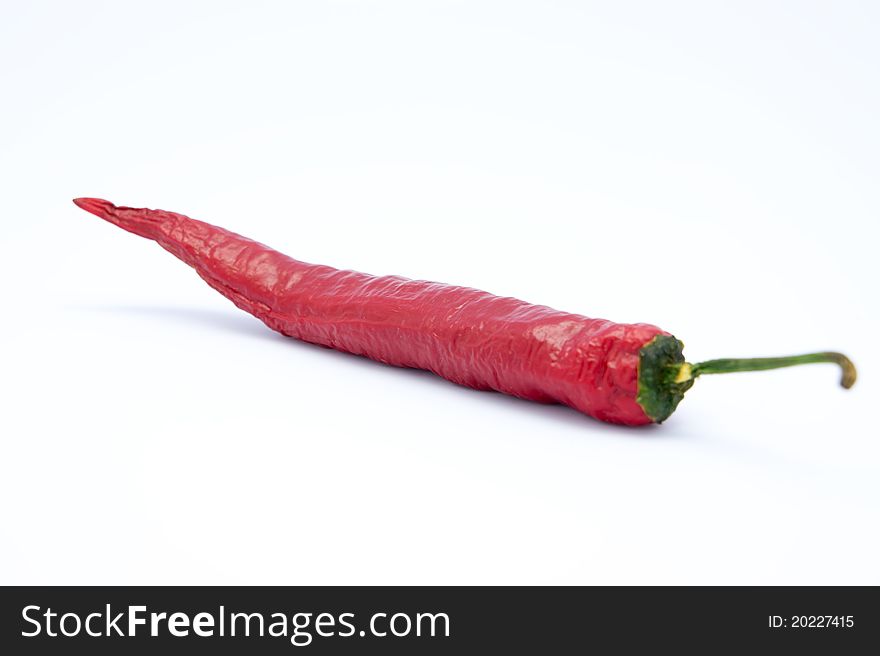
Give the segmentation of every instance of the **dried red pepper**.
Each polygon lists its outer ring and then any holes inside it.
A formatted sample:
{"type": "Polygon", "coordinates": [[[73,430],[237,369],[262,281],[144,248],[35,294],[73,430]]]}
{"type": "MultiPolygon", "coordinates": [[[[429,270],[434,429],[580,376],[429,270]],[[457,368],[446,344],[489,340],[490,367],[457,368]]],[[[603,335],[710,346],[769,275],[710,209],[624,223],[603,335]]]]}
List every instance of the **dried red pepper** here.
{"type": "Polygon", "coordinates": [[[659,423],[669,417],[699,374],[769,369],[816,362],[834,362],[842,368],[842,386],[849,389],[857,377],[852,362],[840,353],[826,352],[779,358],[713,360],[696,364],[685,363],[680,340],[650,324],[620,324],[563,312],[473,289],[393,276],[380,277],[301,262],[231,232],[169,211],[118,207],[103,199],[81,198],[73,201],[80,207],[124,229],[154,241],[191,266],[211,286],[238,306],[287,336],[360,355],[392,365],[429,370],[453,382],[476,389],[494,390],[535,401],[566,404],[600,420],[629,425],[659,423]]]}

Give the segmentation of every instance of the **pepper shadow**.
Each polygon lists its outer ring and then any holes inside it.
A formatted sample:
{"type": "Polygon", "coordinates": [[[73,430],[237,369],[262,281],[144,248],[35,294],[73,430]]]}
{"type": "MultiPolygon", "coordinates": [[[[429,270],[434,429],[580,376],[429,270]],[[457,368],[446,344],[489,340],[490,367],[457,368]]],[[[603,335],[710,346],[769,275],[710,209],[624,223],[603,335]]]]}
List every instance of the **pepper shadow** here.
{"type": "MultiPolygon", "coordinates": [[[[107,313],[111,314],[137,316],[154,319],[169,320],[179,323],[185,323],[202,327],[207,325],[248,337],[265,338],[276,334],[258,320],[243,314],[210,309],[168,306],[134,305],[90,305],[88,306],[72,306],[67,309],[78,311],[107,313]]],[[[276,335],[283,340],[283,335],[276,335]]]]}
{"type": "Polygon", "coordinates": [[[420,385],[435,385],[447,394],[461,395],[462,402],[472,402],[478,399],[482,403],[492,403],[503,407],[505,413],[520,413],[532,417],[539,415],[548,421],[579,429],[634,439],[672,439],[675,433],[662,430],[657,424],[635,427],[620,426],[599,421],[565,405],[539,403],[492,391],[476,390],[455,384],[426,370],[390,366],[367,358],[287,337],[270,329],[257,319],[239,312],[177,306],[139,305],[92,305],[88,306],[70,306],[69,310],[136,316],[210,327],[254,339],[269,340],[286,344],[292,348],[318,350],[328,358],[335,358],[346,366],[369,367],[376,375],[407,376],[420,379],[420,385]]]}

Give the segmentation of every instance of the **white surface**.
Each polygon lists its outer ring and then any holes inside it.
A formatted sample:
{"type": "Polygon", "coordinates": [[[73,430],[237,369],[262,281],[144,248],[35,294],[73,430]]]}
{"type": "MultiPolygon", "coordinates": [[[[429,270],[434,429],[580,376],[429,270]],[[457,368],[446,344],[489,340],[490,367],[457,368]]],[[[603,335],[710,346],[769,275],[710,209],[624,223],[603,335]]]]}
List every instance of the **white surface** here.
{"type": "Polygon", "coordinates": [[[880,583],[878,379],[878,177],[880,173],[880,12],[876,3],[725,3],[403,2],[241,3],[154,2],[5,3],[0,18],[0,176],[3,192],[2,314],[0,583],[227,583],[320,584],[353,583],[880,583]],[[831,365],[701,379],[666,425],[639,431],[603,425],[575,412],[459,388],[424,373],[399,370],[281,338],[238,310],[160,248],[106,224],[69,203],[77,195],[174,210],[233,229],[306,261],[469,285],[593,316],[656,323],[684,339],[691,360],[840,349],[859,364],[861,381],[845,394],[831,365]]]}

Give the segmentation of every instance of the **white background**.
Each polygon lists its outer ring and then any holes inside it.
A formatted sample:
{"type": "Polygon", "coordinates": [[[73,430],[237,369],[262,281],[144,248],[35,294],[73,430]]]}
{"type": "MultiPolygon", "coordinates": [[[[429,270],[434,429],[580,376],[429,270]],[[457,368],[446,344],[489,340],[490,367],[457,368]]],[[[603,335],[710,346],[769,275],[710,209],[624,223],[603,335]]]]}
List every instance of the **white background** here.
{"type": "Polygon", "coordinates": [[[3,2],[0,17],[0,184],[3,201],[0,346],[0,583],[58,584],[399,584],[880,583],[878,235],[880,160],[880,8],[872,2],[607,3],[559,2],[153,2],[3,2]],[[845,393],[831,365],[701,379],[666,425],[635,430],[604,425],[572,411],[464,389],[420,372],[399,370],[283,338],[234,307],[158,246],[114,228],[70,204],[77,195],[174,210],[238,231],[306,261],[468,285],[592,316],[655,323],[684,339],[691,360],[840,349],[859,364],[861,381],[845,393]]]}

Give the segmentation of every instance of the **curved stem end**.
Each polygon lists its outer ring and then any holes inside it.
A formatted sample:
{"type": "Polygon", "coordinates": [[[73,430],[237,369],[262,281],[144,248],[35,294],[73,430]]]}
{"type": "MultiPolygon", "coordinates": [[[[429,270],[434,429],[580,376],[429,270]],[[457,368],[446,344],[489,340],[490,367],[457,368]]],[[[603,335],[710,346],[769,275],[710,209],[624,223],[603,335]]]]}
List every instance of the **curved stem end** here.
{"type": "Polygon", "coordinates": [[[842,372],[840,384],[846,389],[850,389],[855,383],[857,379],[857,372],[854,363],[847,357],[840,353],[830,352],[826,355],[834,356],[833,362],[836,362],[841,368],[842,372]]]}

